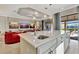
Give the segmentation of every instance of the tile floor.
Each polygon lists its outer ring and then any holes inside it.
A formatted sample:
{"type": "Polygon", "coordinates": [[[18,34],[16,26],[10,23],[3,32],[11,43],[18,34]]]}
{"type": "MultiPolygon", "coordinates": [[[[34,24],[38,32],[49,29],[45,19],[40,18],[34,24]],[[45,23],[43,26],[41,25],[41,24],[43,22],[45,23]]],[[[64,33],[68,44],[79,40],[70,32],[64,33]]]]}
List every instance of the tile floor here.
{"type": "Polygon", "coordinates": [[[70,45],[66,53],[67,54],[79,54],[79,42],[76,40],[72,40],[71,38],[70,43],[70,45]]]}
{"type": "Polygon", "coordinates": [[[3,38],[5,37],[1,36],[0,37],[0,54],[16,54],[20,53],[19,49],[20,51],[20,47],[19,43],[15,44],[13,44],[9,45],[5,44],[3,38]]]}

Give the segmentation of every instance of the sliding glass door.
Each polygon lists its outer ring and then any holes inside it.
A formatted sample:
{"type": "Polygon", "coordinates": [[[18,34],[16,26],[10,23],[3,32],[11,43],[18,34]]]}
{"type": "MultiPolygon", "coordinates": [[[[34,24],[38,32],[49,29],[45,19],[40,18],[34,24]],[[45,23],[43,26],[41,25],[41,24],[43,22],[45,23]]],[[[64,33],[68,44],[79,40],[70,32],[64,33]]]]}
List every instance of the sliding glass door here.
{"type": "Polygon", "coordinates": [[[79,25],[79,21],[77,20],[73,21],[67,21],[66,23],[67,29],[66,30],[70,31],[70,38],[76,40],[78,40],[78,33],[79,25]]]}

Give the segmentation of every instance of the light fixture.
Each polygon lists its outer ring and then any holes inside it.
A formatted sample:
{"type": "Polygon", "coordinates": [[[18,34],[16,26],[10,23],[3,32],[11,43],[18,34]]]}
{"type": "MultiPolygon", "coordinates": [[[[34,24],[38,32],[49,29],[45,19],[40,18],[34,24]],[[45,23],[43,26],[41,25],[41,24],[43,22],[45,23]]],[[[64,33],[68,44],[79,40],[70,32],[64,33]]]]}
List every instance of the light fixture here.
{"type": "Polygon", "coordinates": [[[44,18],[48,17],[46,16],[48,15],[44,15],[44,18]]]}
{"type": "Polygon", "coordinates": [[[37,19],[35,18],[37,17],[33,17],[33,20],[37,19]]]}
{"type": "Polygon", "coordinates": [[[35,15],[39,14],[37,13],[39,12],[35,12],[35,15]]]}
{"type": "Polygon", "coordinates": [[[35,24],[31,23],[31,27],[32,26],[35,24]]]}

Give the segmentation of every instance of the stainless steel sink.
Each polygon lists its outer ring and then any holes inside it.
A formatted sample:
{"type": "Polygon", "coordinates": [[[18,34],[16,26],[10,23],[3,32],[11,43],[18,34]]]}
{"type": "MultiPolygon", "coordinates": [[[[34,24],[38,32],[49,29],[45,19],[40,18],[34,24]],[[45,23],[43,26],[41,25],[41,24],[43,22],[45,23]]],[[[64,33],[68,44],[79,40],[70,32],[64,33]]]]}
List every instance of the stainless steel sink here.
{"type": "Polygon", "coordinates": [[[38,39],[42,40],[47,38],[49,37],[44,35],[40,35],[39,34],[38,39]]]}

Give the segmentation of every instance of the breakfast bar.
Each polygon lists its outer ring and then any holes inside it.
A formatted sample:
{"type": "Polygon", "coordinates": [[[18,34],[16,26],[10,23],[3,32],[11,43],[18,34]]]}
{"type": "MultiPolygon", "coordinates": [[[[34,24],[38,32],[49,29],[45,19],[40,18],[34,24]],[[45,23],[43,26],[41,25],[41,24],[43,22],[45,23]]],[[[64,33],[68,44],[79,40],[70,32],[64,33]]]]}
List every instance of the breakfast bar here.
{"type": "MultiPolygon", "coordinates": [[[[21,38],[21,53],[32,54],[32,53],[35,54],[33,53],[38,54],[51,54],[58,53],[56,51],[58,46],[62,44],[63,47],[60,47],[61,50],[62,48],[62,51],[63,55],[65,51],[64,50],[64,43],[65,39],[64,41],[65,37],[67,38],[66,35],[67,37],[66,33],[61,34],[61,32],[59,31],[49,32],[51,31],[38,31],[36,32],[30,32],[22,34],[19,34],[21,38]],[[23,49],[23,47],[24,47],[24,48],[23,49]]],[[[57,49],[59,50],[59,48],[57,49]]]]}

